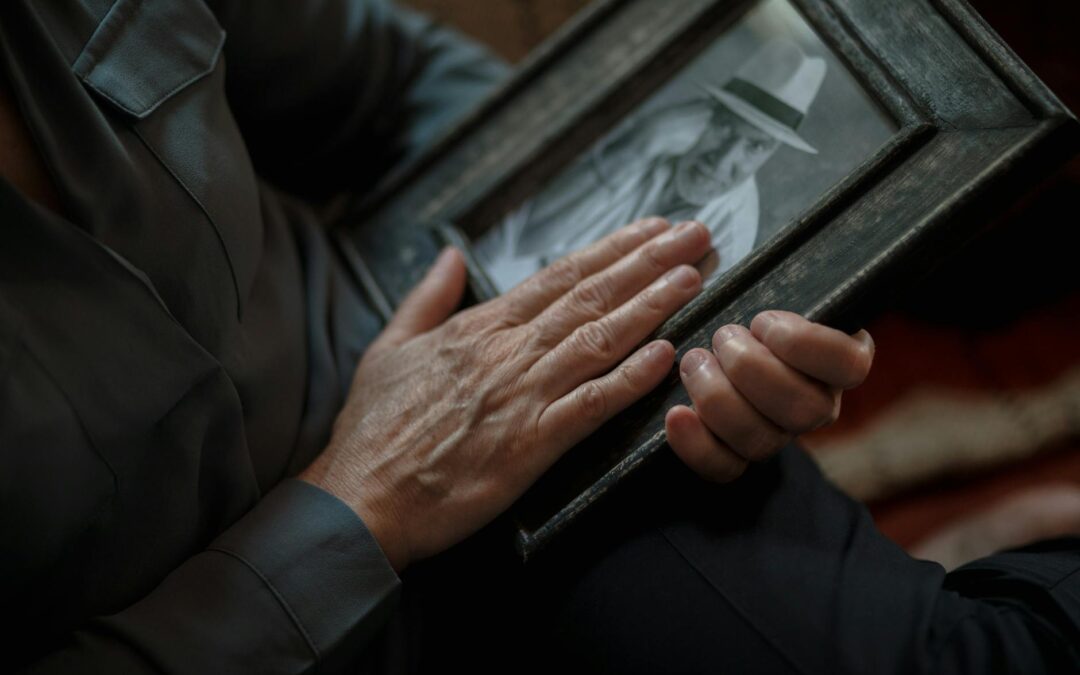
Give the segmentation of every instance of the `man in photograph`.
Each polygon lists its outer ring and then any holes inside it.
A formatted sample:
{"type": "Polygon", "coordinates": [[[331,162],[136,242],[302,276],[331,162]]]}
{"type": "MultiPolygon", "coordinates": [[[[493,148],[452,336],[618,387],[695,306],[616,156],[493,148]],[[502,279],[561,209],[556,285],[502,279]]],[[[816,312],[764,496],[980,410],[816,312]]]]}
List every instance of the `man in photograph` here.
{"type": "Polygon", "coordinates": [[[755,174],[782,144],[816,155],[816,150],[797,134],[797,129],[816,96],[827,71],[824,59],[806,56],[796,44],[779,37],[764,44],[721,89],[702,84],[702,96],[627,119],[535,197],[510,214],[478,241],[478,250],[496,287],[503,292],[554,260],[605,236],[625,223],[648,214],[660,214],[673,221],[694,219],[708,225],[715,251],[701,265],[706,279],[728,269],[753,249],[758,229],[759,197],[755,174]]]}

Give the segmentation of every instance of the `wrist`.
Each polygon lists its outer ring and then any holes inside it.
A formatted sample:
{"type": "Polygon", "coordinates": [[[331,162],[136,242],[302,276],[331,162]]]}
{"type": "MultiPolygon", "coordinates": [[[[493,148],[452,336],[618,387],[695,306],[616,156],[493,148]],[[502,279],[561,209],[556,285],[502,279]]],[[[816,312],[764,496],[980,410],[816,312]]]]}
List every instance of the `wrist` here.
{"type": "Polygon", "coordinates": [[[329,462],[323,461],[324,457],[320,456],[303,472],[297,478],[315,486],[332,495],[347,505],[357,516],[372,535],[395,571],[399,575],[409,564],[408,548],[401,536],[402,531],[392,509],[388,507],[379,505],[383,500],[378,499],[374,491],[366,490],[356,482],[341,474],[346,472],[332,470],[329,462]]]}

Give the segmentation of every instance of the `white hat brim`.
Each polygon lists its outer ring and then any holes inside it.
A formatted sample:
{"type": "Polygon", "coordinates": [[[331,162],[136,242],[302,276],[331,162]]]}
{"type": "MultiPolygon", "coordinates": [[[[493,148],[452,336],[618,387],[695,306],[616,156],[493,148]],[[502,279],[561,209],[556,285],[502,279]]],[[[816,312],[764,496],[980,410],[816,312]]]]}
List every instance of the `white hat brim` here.
{"type": "Polygon", "coordinates": [[[740,98],[726,91],[712,87],[706,86],[708,93],[718,99],[735,113],[751,124],[789,146],[810,154],[818,154],[817,150],[789,128],[783,125],[740,98]]]}

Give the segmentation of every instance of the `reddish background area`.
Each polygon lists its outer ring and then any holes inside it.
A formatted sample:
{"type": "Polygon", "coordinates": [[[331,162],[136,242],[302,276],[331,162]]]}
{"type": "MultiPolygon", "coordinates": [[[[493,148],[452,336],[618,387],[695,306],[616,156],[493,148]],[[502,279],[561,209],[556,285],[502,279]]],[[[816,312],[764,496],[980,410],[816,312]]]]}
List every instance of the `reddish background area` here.
{"type": "MultiPolygon", "coordinates": [[[[944,382],[991,391],[1018,392],[1047,383],[1080,363],[1080,233],[1077,203],[1080,198],[1080,159],[1075,159],[1002,216],[985,235],[924,282],[895,298],[895,305],[868,327],[892,356],[883,356],[868,385],[849,396],[846,424],[858,424],[858,408],[883,407],[913,381],[944,382]]],[[[1080,438],[1073,437],[1046,449],[1037,457],[980,475],[948,479],[871,507],[881,530],[902,544],[909,544],[944,522],[979,509],[1007,495],[1042,484],[1065,481],[1080,483],[1080,438]]],[[[1080,25],[1080,2],[1040,0],[1024,3],[1001,0],[974,0],[973,7],[1073,112],[1080,108],[1080,43],[1074,30],[1080,25]]]]}
{"type": "MultiPolygon", "coordinates": [[[[1080,232],[1077,202],[1080,197],[1080,160],[1074,160],[988,226],[984,235],[920,283],[895,290],[878,317],[867,324],[878,345],[875,369],[866,385],[845,395],[844,414],[835,427],[807,439],[808,443],[851,432],[883,411],[914,386],[932,386],[1021,396],[1025,389],[1046,384],[1080,362],[1080,232]]],[[[958,478],[951,477],[870,507],[883,530],[901,544],[910,544],[944,522],[983,507],[1008,494],[1047,482],[1080,482],[1080,439],[1074,437],[1044,450],[1037,457],[990,472],[958,478]]],[[[1040,0],[1023,3],[1005,0],[973,0],[972,5],[1071,110],[1080,109],[1080,2],[1040,0]]],[[[491,46],[501,56],[515,62],[587,3],[583,0],[408,0],[409,4],[430,13],[491,46]]]]}

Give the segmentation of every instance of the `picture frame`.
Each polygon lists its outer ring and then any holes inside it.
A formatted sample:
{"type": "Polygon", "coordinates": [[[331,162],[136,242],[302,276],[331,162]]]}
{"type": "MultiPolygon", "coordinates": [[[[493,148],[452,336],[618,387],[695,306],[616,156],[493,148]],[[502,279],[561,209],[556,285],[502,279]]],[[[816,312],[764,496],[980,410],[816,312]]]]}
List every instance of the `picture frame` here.
{"type": "MultiPolygon", "coordinates": [[[[386,320],[446,242],[459,246],[467,254],[472,300],[481,301],[499,293],[476,242],[522,204],[540,195],[560,174],[690,68],[767,3],[782,3],[797,14],[832,58],[879,112],[890,131],[822,190],[785,219],[780,228],[754,246],[652,336],[670,340],[680,353],[709,344],[712,333],[725,323],[747,323],[760,310],[780,307],[846,330],[854,330],[890,290],[922,276],[979,231],[994,213],[1080,149],[1077,120],[963,0],[906,0],[901,3],[860,0],[602,0],[589,6],[528,59],[504,85],[429,150],[388,177],[369,197],[351,207],[336,235],[372,303],[386,320]]],[[[509,511],[518,553],[528,560],[631,476],[641,475],[664,453],[664,411],[689,400],[675,372],[658,388],[563,456],[509,511]]]]}

